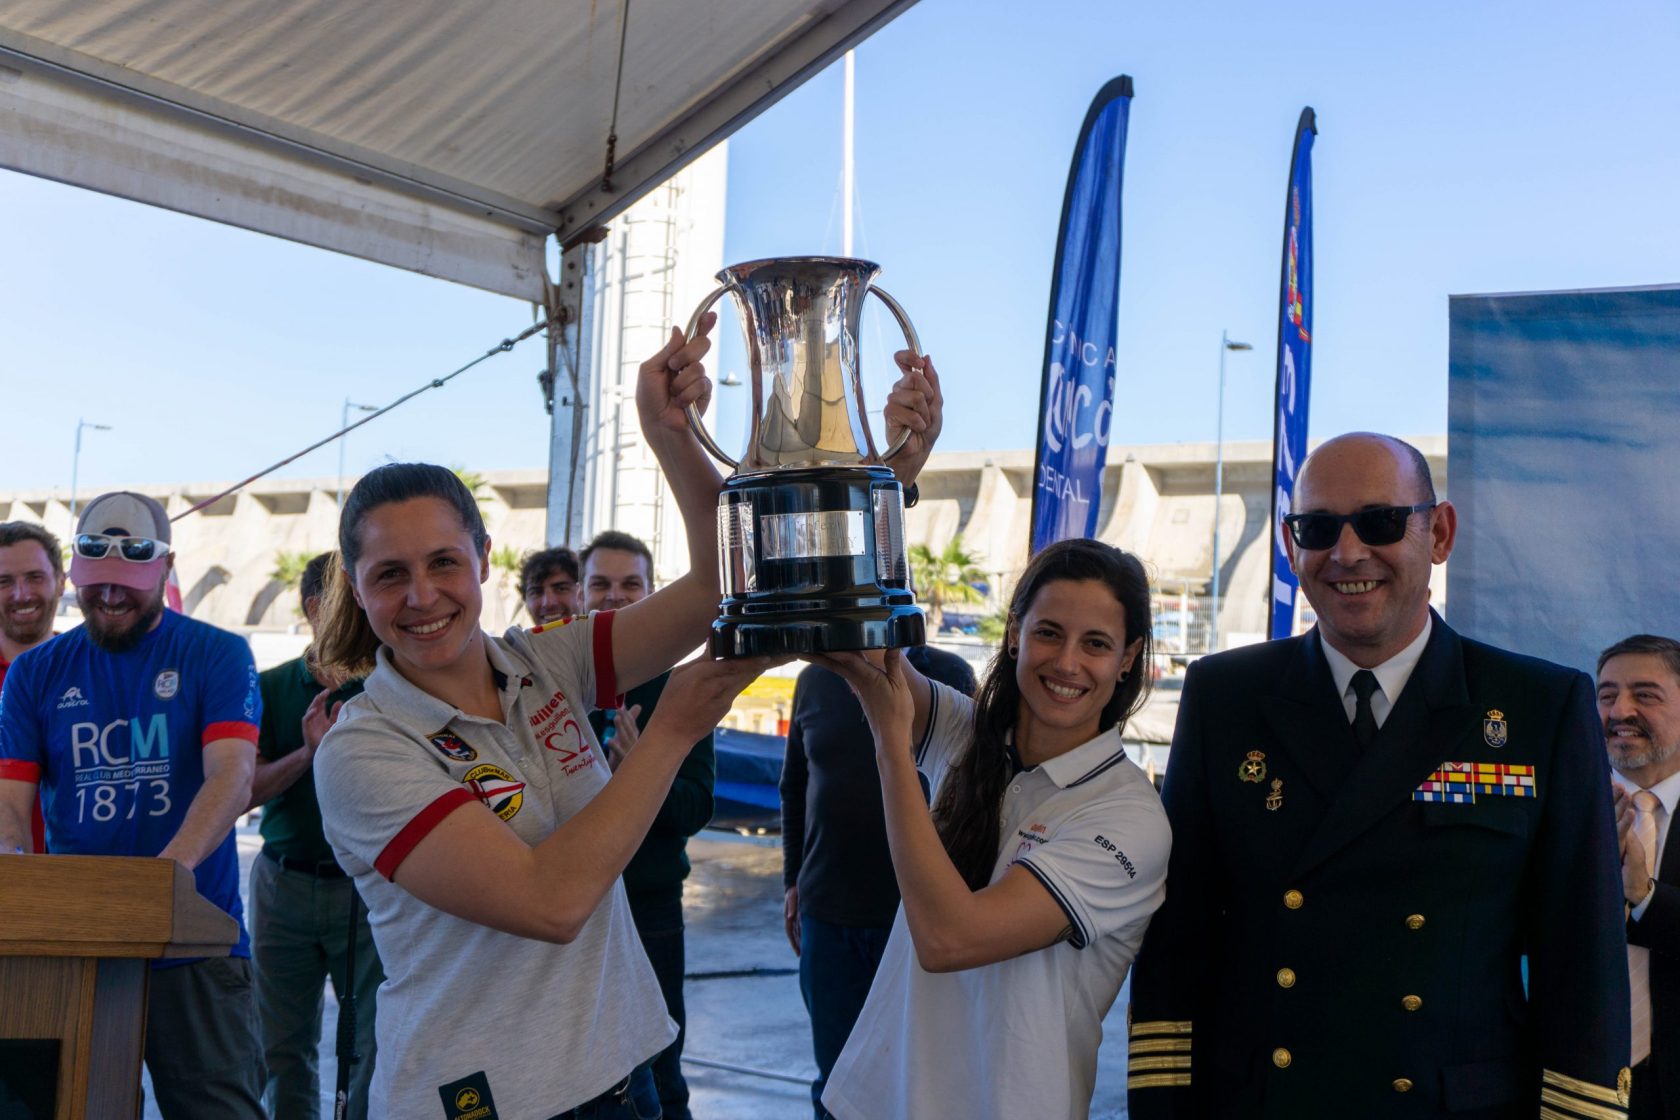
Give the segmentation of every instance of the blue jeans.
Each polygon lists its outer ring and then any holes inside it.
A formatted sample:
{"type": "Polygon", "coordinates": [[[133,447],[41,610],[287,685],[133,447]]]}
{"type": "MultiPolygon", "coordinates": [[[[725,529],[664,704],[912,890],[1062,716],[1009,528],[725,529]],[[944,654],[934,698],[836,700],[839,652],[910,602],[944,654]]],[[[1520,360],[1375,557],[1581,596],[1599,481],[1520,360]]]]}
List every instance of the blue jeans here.
{"type": "Polygon", "coordinates": [[[673,1043],[654,1057],[649,1064],[665,1120],[690,1120],[689,1091],[680,1063],[686,1032],[686,1016],[683,989],[685,970],[684,926],[680,885],[670,897],[631,897],[630,904],[633,920],[645,952],[653,969],[670,1015],[678,1027],[678,1033],[673,1043]]]}
{"type": "Polygon", "coordinates": [[[593,1100],[555,1116],[550,1120],[660,1120],[662,1114],[652,1075],[647,1065],[640,1065],[632,1072],[624,1083],[602,1094],[593,1100]]]}
{"type": "Polygon", "coordinates": [[[818,1075],[811,1085],[815,1120],[833,1120],[819,1102],[828,1077],[859,1016],[888,941],[891,927],[862,927],[839,925],[802,915],[799,969],[800,990],[811,1020],[813,1049],[818,1075]]]}

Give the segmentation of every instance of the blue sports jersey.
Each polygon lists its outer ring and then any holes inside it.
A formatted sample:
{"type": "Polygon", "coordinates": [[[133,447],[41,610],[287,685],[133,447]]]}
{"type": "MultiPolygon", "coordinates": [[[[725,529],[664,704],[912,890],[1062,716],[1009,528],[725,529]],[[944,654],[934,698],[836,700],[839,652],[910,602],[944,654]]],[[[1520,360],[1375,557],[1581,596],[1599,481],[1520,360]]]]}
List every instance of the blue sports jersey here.
{"type": "MultiPolygon", "coordinates": [[[[116,654],[97,649],[82,626],[20,656],[10,668],[0,700],[0,777],[40,782],[48,852],[55,854],[157,856],[174,837],[203,781],[203,744],[228,738],[257,742],[260,699],[252,653],[242,637],[166,610],[157,626],[131,651],[116,654]]],[[[197,891],[240,923],[240,939],[231,956],[250,956],[240,894],[236,844],[232,832],[195,870],[197,891]]]]}

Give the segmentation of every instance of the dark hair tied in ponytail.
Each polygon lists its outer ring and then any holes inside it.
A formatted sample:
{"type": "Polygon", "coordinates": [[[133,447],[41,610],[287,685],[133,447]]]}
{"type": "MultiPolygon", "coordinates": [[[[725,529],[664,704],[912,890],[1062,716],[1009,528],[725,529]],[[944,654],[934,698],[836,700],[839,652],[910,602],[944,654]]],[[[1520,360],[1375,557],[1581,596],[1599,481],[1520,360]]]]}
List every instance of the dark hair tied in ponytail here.
{"type": "MultiPolygon", "coordinates": [[[[934,821],[950,857],[972,891],[988,886],[999,854],[1002,800],[1011,778],[1007,738],[1017,719],[1021,697],[1016,677],[1017,656],[1005,643],[991,662],[976,699],[972,745],[945,778],[933,808],[934,821]]],[[[1011,623],[1018,626],[1043,586],[1056,581],[1100,581],[1110,589],[1124,610],[1127,646],[1141,638],[1140,654],[1100,715],[1100,731],[1125,722],[1142,704],[1147,690],[1152,656],[1152,631],[1149,586],[1146,572],[1137,557],[1098,541],[1080,537],[1051,544],[1035,555],[1015,588],[1009,611],[1011,623]]]]}

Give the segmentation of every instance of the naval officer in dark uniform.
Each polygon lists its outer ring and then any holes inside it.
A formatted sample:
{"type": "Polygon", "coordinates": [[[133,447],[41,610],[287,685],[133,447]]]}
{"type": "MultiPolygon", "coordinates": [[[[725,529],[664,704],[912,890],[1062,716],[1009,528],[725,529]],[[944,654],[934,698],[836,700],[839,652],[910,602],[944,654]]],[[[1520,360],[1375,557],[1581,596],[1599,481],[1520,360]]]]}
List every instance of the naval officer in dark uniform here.
{"type": "Polygon", "coordinates": [[[1375,1118],[1448,1116],[1484,1120],[1618,1120],[1626,1115],[1629,1001],[1617,840],[1591,682],[1581,673],[1460,638],[1428,607],[1430,566],[1446,561],[1455,540],[1456,511],[1435,496],[1426,460],[1403,441],[1362,432],[1328,441],[1303,464],[1289,527],[1291,564],[1319,618],[1311,633],[1200,659],[1186,679],[1163,796],[1174,834],[1166,903],[1155,917],[1133,973],[1128,1096],[1133,1117],[1375,1118]]]}

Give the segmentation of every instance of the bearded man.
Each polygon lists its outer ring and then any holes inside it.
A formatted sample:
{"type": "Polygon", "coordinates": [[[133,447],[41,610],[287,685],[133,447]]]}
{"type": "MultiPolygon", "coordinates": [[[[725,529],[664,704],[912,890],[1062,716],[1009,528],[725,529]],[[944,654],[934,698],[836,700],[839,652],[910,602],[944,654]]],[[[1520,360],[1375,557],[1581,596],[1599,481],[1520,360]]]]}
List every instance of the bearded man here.
{"type": "Polygon", "coordinates": [[[243,919],[233,824],[249,802],[261,708],[253,657],[243,638],[164,609],[165,585],[174,562],[169,519],[158,501],[135,492],[115,492],[97,497],[82,513],[72,545],[71,576],[85,625],[21,655],[9,671],[0,708],[0,853],[22,852],[29,838],[31,812],[38,795],[44,812],[46,848],[53,854],[170,857],[194,873],[198,892],[236,920],[240,938],[228,957],[156,960],[151,971],[144,1058],[165,1120],[197,1116],[262,1117],[263,1054],[256,1024],[248,937],[243,919]]]}
{"type": "Polygon", "coordinates": [[[1597,668],[1597,698],[1606,738],[1621,845],[1622,887],[1628,910],[1626,926],[1632,999],[1632,1120],[1670,1116],[1680,1105],[1680,855],[1665,859],[1673,815],[1680,806],[1680,640],[1640,633],[1613,644],[1600,655],[1597,668]]]}

